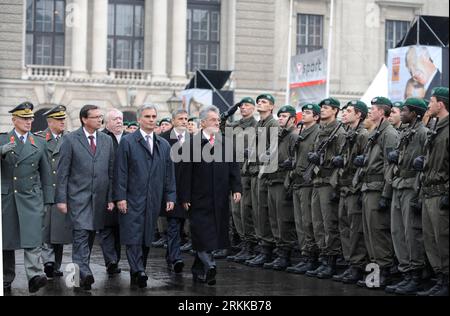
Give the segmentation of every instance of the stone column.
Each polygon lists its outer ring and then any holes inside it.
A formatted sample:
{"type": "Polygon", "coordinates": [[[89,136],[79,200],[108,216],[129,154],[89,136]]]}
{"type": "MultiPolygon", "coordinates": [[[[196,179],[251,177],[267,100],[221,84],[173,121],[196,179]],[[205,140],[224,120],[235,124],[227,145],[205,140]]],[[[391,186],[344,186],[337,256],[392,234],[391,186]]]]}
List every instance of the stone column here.
{"type": "Polygon", "coordinates": [[[153,28],[152,33],[152,74],[154,81],[167,80],[167,21],[168,7],[167,0],[153,0],[153,13],[152,24],[153,28]]]}
{"type": "Polygon", "coordinates": [[[85,76],[87,71],[86,66],[87,44],[87,18],[88,14],[87,5],[87,0],[73,0],[73,8],[72,12],[73,16],[72,35],[72,72],[74,76],[85,76]]]}
{"type": "Polygon", "coordinates": [[[94,0],[93,16],[94,16],[93,22],[93,26],[92,49],[92,72],[93,76],[98,77],[102,77],[106,76],[107,72],[107,52],[108,30],[108,0],[94,0]]]}
{"type": "Polygon", "coordinates": [[[174,0],[173,9],[173,23],[172,46],[172,63],[171,80],[186,80],[186,57],[187,43],[186,45],[187,37],[187,0],[174,0]]]}

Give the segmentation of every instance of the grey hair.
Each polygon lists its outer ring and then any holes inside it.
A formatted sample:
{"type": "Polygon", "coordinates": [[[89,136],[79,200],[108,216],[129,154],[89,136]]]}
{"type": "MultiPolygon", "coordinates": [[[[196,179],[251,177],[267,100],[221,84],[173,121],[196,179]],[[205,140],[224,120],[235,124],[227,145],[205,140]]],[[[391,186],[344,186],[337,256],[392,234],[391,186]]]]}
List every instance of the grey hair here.
{"type": "Polygon", "coordinates": [[[199,118],[201,121],[205,121],[207,119],[208,113],[213,112],[220,116],[220,111],[216,106],[212,105],[208,106],[204,106],[203,109],[202,107],[199,114],[199,118]]]}
{"type": "Polygon", "coordinates": [[[112,118],[113,114],[120,113],[122,116],[123,118],[123,112],[122,112],[119,110],[115,108],[113,108],[108,111],[106,115],[105,120],[106,123],[110,122],[111,118],[112,118]]]}
{"type": "Polygon", "coordinates": [[[137,113],[137,118],[139,119],[141,118],[144,111],[147,110],[155,110],[155,111],[158,115],[158,106],[154,104],[149,103],[145,103],[145,104],[138,108],[137,113]]]}
{"type": "Polygon", "coordinates": [[[182,109],[175,111],[172,113],[172,119],[177,119],[175,118],[179,115],[186,114],[188,115],[189,114],[186,110],[182,109]]]}

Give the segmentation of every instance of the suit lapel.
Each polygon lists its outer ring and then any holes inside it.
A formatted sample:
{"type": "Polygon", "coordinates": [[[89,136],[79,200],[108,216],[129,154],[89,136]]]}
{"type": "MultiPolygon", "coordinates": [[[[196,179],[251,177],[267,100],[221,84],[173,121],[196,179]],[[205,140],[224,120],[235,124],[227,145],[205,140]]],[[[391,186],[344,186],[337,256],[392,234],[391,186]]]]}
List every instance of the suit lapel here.
{"type": "MultiPolygon", "coordinates": [[[[91,151],[88,141],[84,133],[83,128],[80,128],[77,133],[78,139],[81,144],[87,151],[91,156],[94,156],[92,152],[91,151]]],[[[97,139],[98,141],[98,138],[97,139]]]]}
{"type": "Polygon", "coordinates": [[[146,141],[139,130],[138,132],[137,130],[136,135],[137,142],[141,144],[150,156],[152,156],[150,150],[146,141]]]}

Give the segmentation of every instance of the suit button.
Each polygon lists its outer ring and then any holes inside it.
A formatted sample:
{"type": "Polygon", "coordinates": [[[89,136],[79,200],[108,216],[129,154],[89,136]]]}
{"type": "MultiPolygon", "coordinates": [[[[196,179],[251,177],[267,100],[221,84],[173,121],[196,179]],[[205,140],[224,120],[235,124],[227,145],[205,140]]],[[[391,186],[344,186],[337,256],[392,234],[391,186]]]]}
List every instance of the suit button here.
{"type": "Polygon", "coordinates": [[[57,160],[53,159],[52,158],[52,162],[55,162],[57,160]]]}
{"type": "Polygon", "coordinates": [[[15,168],[18,168],[18,165],[16,163],[15,168]]]}
{"type": "Polygon", "coordinates": [[[17,181],[17,177],[14,177],[14,180],[17,181]]]}
{"type": "Polygon", "coordinates": [[[32,167],[34,167],[34,163],[33,162],[32,167]]]}
{"type": "Polygon", "coordinates": [[[56,171],[53,171],[53,174],[56,174],[56,171]]]}
{"type": "Polygon", "coordinates": [[[53,187],[56,187],[56,184],[53,184],[53,187]]]}
{"type": "Polygon", "coordinates": [[[16,190],[14,190],[14,193],[18,193],[18,191],[16,190]]]}
{"type": "Polygon", "coordinates": [[[30,177],[31,180],[33,180],[33,177],[30,177]]]}

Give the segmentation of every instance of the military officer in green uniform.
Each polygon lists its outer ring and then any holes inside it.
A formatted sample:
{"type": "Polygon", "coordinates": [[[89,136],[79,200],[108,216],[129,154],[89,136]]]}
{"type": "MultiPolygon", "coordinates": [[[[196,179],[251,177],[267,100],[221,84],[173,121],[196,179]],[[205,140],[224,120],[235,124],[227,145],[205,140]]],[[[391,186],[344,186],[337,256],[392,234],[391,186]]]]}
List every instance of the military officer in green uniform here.
{"type": "MultiPolygon", "coordinates": [[[[63,245],[72,243],[72,228],[70,224],[70,220],[63,214],[57,210],[56,205],[53,204],[46,207],[43,226],[43,237],[42,258],[44,265],[44,271],[48,278],[61,277],[64,273],[60,270],[63,256],[63,245]]],[[[50,163],[52,179],[52,188],[51,192],[54,197],[55,192],[57,165],[59,161],[59,152],[65,133],[66,107],[59,105],[42,114],[47,118],[48,128],[41,132],[35,133],[47,143],[47,157],[50,163]]]]}
{"type": "Polygon", "coordinates": [[[435,127],[431,129],[427,142],[426,149],[427,150],[426,157],[419,157],[414,164],[416,170],[423,170],[424,175],[422,185],[423,208],[422,219],[425,250],[431,265],[438,278],[437,284],[429,290],[417,293],[420,296],[448,296],[449,268],[449,151],[449,89],[444,87],[440,87],[433,90],[429,106],[429,112],[432,118],[438,118],[438,123],[435,127]]]}
{"type": "Polygon", "coordinates": [[[397,150],[390,153],[388,157],[390,164],[394,166],[393,177],[393,194],[391,214],[391,231],[395,253],[399,262],[398,269],[403,274],[403,281],[386,287],[386,292],[407,295],[416,294],[421,286],[422,271],[425,264],[421,217],[421,208],[418,204],[418,193],[415,187],[419,174],[413,167],[413,163],[416,158],[424,155],[427,136],[427,129],[422,122],[422,118],[427,110],[427,104],[421,99],[412,98],[405,101],[401,115],[402,124],[407,127],[400,133],[400,142],[397,150]]]}
{"type": "Polygon", "coordinates": [[[353,187],[353,177],[357,170],[353,163],[354,158],[362,154],[366,146],[368,139],[368,131],[364,128],[363,124],[367,117],[368,113],[368,107],[364,102],[355,100],[348,103],[343,110],[342,122],[347,126],[346,139],[339,155],[333,158],[332,162],[337,171],[340,193],[339,214],[339,226],[343,255],[347,262],[349,262],[349,267],[342,274],[334,276],[333,280],[350,284],[354,284],[361,280],[363,276],[363,272],[368,261],[367,251],[365,247],[362,223],[362,211],[360,203],[361,199],[361,183],[353,187]]]}
{"type": "Polygon", "coordinates": [[[312,207],[313,221],[317,227],[323,222],[324,238],[322,238],[322,233],[321,229],[315,231],[316,239],[322,256],[325,260],[317,269],[308,271],[306,275],[312,277],[317,277],[321,279],[330,279],[336,272],[336,264],[337,258],[341,253],[341,247],[338,223],[338,215],[339,193],[331,184],[331,177],[335,168],[332,164],[332,160],[339,152],[345,141],[345,131],[341,124],[337,119],[340,109],[340,103],[337,99],[329,98],[322,101],[319,105],[321,108],[321,129],[314,145],[314,151],[308,154],[308,158],[315,174],[313,182],[312,207]]]}
{"type": "MultiPolygon", "coordinates": [[[[308,157],[308,153],[312,152],[314,144],[319,132],[320,113],[321,109],[317,104],[307,104],[302,107],[302,119],[300,132],[295,146],[296,154],[296,161],[295,170],[289,175],[293,193],[294,214],[296,231],[303,259],[299,264],[293,267],[289,267],[286,271],[290,273],[300,274],[304,274],[308,271],[317,269],[319,250],[315,238],[314,231],[323,230],[323,221],[317,227],[313,227],[311,204],[313,187],[312,182],[306,182],[302,176],[309,164],[308,157]]],[[[321,238],[325,238],[323,233],[321,238]]]]}
{"type": "Polygon", "coordinates": [[[31,127],[34,119],[33,106],[29,101],[19,105],[10,111],[14,128],[11,132],[0,136],[1,174],[3,241],[3,258],[4,264],[3,271],[4,289],[6,293],[11,292],[11,285],[15,278],[15,250],[24,249],[24,262],[30,293],[34,293],[46,285],[47,279],[43,273],[42,267],[39,261],[41,255],[42,237],[42,224],[44,212],[44,205],[53,203],[50,191],[52,185],[50,168],[46,153],[46,146],[45,142],[31,134],[31,127]]]}
{"type": "MultiPolygon", "coordinates": [[[[242,198],[240,203],[236,203],[232,202],[232,215],[235,226],[240,238],[245,243],[240,252],[234,256],[228,257],[227,260],[238,263],[242,263],[254,257],[254,249],[257,243],[257,239],[255,229],[256,218],[254,218],[251,184],[251,177],[246,167],[246,163],[241,163],[241,179],[243,190],[242,198]]],[[[235,146],[238,146],[238,152],[243,149],[242,155],[244,159],[248,158],[248,154],[250,145],[253,140],[251,137],[257,122],[254,116],[256,103],[254,99],[250,97],[245,97],[238,104],[242,117],[239,121],[228,124],[228,127],[234,129],[235,141],[235,146]]]]}
{"type": "MultiPolygon", "coordinates": [[[[368,117],[376,127],[369,135],[368,143],[364,154],[356,157],[354,162],[357,167],[362,167],[361,172],[357,174],[357,180],[362,182],[363,223],[365,243],[370,259],[380,267],[380,287],[384,288],[392,282],[391,268],[394,266],[394,256],[391,233],[390,216],[392,193],[392,187],[388,157],[389,154],[397,148],[399,139],[398,133],[388,120],[390,116],[392,107],[392,102],[388,99],[384,97],[378,97],[371,100],[372,107],[368,117]]],[[[364,281],[357,284],[361,286],[367,286],[364,281]]]]}
{"type": "MultiPolygon", "coordinates": [[[[256,219],[256,234],[261,247],[261,252],[258,256],[251,260],[246,261],[246,265],[253,267],[261,267],[266,263],[271,262],[275,245],[275,240],[274,235],[277,235],[277,232],[273,233],[270,225],[268,205],[268,182],[266,168],[263,161],[258,158],[256,163],[249,162],[249,171],[252,175],[252,181],[251,185],[253,194],[252,201],[255,201],[255,194],[257,194],[256,219]]],[[[271,146],[272,130],[278,131],[279,125],[273,115],[273,111],[275,106],[275,98],[269,94],[259,95],[256,101],[257,105],[257,110],[260,114],[260,120],[256,127],[257,131],[257,135],[252,149],[259,152],[262,150],[270,151],[271,146]]]]}
{"type": "Polygon", "coordinates": [[[275,239],[276,246],[278,250],[278,257],[272,262],[264,264],[264,269],[271,269],[279,271],[283,271],[291,265],[290,259],[292,251],[296,243],[297,237],[295,229],[293,202],[292,196],[288,196],[284,185],[286,177],[290,171],[294,169],[294,149],[298,136],[294,133],[296,118],[296,111],[292,106],[288,105],[283,107],[278,111],[279,125],[278,151],[273,154],[278,154],[278,171],[268,174],[268,206],[270,223],[275,239]]]}

